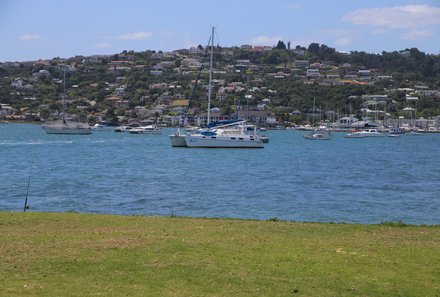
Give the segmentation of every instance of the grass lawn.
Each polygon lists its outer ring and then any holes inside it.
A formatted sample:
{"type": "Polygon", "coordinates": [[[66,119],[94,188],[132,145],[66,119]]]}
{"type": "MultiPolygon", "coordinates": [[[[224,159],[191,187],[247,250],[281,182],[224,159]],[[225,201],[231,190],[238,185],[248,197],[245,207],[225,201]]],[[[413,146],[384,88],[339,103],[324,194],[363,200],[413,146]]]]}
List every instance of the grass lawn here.
{"type": "Polygon", "coordinates": [[[0,296],[7,296],[440,296],[440,226],[407,226],[399,224],[366,225],[346,224],[295,223],[289,222],[128,216],[97,215],[64,213],[18,213],[0,212],[0,296]]]}

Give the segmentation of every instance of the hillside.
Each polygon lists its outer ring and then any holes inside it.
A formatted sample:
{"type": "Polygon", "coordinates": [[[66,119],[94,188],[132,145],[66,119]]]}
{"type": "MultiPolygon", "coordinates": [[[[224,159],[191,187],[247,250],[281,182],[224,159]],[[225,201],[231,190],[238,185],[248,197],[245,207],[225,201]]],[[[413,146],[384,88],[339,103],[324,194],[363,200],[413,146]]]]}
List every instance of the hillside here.
{"type": "MultiPolygon", "coordinates": [[[[361,117],[361,108],[382,109],[393,118],[409,116],[402,110],[409,106],[417,109],[417,117],[429,118],[440,115],[440,55],[428,55],[414,48],[400,51],[371,54],[363,52],[340,53],[329,47],[313,43],[307,48],[288,49],[281,40],[276,47],[259,47],[245,46],[229,48],[215,47],[213,78],[214,82],[213,97],[214,116],[225,118],[233,117],[237,111],[249,118],[261,117],[270,118],[270,123],[303,123],[309,121],[314,99],[322,119],[332,121],[351,112],[361,117]]],[[[149,119],[171,125],[177,124],[190,101],[192,115],[202,117],[207,106],[207,88],[206,47],[195,48],[164,52],[145,51],[141,52],[125,51],[118,54],[106,56],[78,56],[66,59],[58,58],[37,61],[0,63],[0,116],[8,120],[29,120],[38,121],[57,117],[61,109],[61,99],[63,92],[63,72],[67,71],[66,90],[68,113],[74,118],[92,123],[104,120],[115,124],[132,120],[149,119]],[[194,85],[200,71],[198,87],[193,94],[194,85]]]]}

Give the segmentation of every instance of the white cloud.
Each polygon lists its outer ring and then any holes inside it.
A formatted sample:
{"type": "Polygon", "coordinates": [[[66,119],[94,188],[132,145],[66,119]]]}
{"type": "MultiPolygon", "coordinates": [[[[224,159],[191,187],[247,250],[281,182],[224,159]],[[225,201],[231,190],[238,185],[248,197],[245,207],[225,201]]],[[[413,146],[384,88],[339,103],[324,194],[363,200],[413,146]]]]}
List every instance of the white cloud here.
{"type": "Polygon", "coordinates": [[[110,47],[110,44],[106,42],[101,42],[94,44],[94,47],[97,48],[106,48],[110,47]]]}
{"type": "Polygon", "coordinates": [[[357,10],[350,12],[343,17],[342,20],[357,25],[364,25],[387,28],[394,29],[408,29],[419,28],[433,25],[440,24],[440,7],[437,7],[425,5],[405,5],[407,6],[376,8],[366,8],[357,10]]]}
{"type": "Polygon", "coordinates": [[[433,33],[429,30],[419,30],[413,29],[415,30],[411,30],[403,34],[402,33],[401,39],[404,40],[415,40],[415,41],[424,39],[433,35],[433,33]]]}
{"type": "Polygon", "coordinates": [[[358,33],[357,32],[353,30],[333,29],[327,29],[319,31],[319,32],[321,36],[321,39],[329,39],[333,38],[334,40],[333,44],[336,46],[347,46],[351,44],[352,44],[353,40],[357,38],[358,33]]]}
{"type": "Polygon", "coordinates": [[[268,37],[270,36],[258,36],[251,39],[250,44],[255,45],[276,45],[278,42],[279,41],[284,39],[280,36],[268,37]]]}
{"type": "Polygon", "coordinates": [[[25,34],[21,36],[20,35],[20,40],[24,41],[28,41],[37,40],[41,39],[41,36],[38,34],[25,34]]]}
{"type": "Polygon", "coordinates": [[[347,46],[351,44],[352,42],[353,41],[349,38],[339,38],[337,39],[336,39],[334,44],[336,45],[334,46],[347,46]]]}
{"type": "Polygon", "coordinates": [[[119,39],[126,40],[138,40],[150,38],[153,34],[152,32],[148,32],[142,31],[140,32],[136,32],[119,35],[117,38],[119,39]]]}

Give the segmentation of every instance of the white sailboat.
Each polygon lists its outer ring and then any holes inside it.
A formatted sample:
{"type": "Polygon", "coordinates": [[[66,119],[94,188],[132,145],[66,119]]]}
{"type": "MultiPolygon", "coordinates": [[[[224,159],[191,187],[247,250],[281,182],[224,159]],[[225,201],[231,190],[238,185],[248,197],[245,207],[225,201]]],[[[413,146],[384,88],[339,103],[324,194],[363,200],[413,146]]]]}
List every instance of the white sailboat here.
{"type": "Polygon", "coordinates": [[[62,120],[52,121],[46,124],[42,125],[42,129],[43,128],[47,134],[72,134],[87,135],[92,133],[91,127],[87,124],[78,122],[69,121],[65,116],[66,112],[65,113],[66,108],[65,99],[65,92],[66,76],[64,70],[64,76],[63,80],[64,84],[63,89],[63,95],[62,99],[63,103],[63,107],[62,120]]]}
{"type": "Polygon", "coordinates": [[[414,108],[409,106],[409,102],[408,105],[408,106],[403,109],[403,111],[407,111],[409,112],[410,120],[410,129],[409,133],[406,133],[406,135],[415,136],[419,136],[423,134],[421,132],[420,134],[416,126],[417,114],[417,108],[416,110],[417,105],[417,101],[419,98],[411,96],[406,95],[406,100],[407,102],[414,101],[416,102],[414,108]],[[413,111],[414,113],[414,118],[413,115],[413,111]]]}
{"type": "Polygon", "coordinates": [[[234,123],[215,127],[210,129],[202,130],[197,133],[183,136],[187,147],[198,148],[264,148],[263,143],[256,132],[256,128],[254,125],[254,130],[249,133],[248,126],[250,125],[245,125],[245,121],[241,121],[234,123]]]}
{"type": "MultiPolygon", "coordinates": [[[[304,138],[308,140],[330,140],[332,139],[332,135],[330,131],[325,126],[319,127],[311,132],[304,135],[304,138]]],[[[315,102],[315,98],[314,96],[313,111],[313,125],[314,127],[315,115],[316,106],[315,102]]]]}
{"type": "Polygon", "coordinates": [[[49,134],[76,134],[85,135],[92,134],[90,127],[82,123],[81,123],[70,121],[64,119],[62,120],[54,121],[47,124],[44,124],[42,127],[48,135],[49,134]]]}
{"type": "MultiPolygon", "coordinates": [[[[199,130],[196,132],[191,134],[187,134],[180,128],[178,128],[177,132],[170,136],[171,146],[176,147],[207,148],[264,148],[263,143],[256,131],[256,127],[251,131],[248,130],[249,125],[245,125],[245,120],[236,122],[199,130]]],[[[209,73],[208,96],[207,124],[208,128],[210,124],[211,95],[212,91],[212,69],[213,61],[214,39],[215,28],[213,26],[210,42],[210,64],[209,73]]]]}

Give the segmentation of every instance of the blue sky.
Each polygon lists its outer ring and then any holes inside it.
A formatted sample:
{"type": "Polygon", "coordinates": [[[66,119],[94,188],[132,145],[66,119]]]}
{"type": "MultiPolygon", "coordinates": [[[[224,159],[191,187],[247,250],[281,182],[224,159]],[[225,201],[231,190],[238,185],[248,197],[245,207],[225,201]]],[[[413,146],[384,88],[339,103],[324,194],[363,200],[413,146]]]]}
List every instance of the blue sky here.
{"type": "Polygon", "coordinates": [[[264,1],[254,0],[159,0],[151,1],[77,0],[73,1],[55,0],[0,0],[0,61],[24,61],[57,57],[67,58],[77,55],[112,54],[127,50],[159,50],[166,51],[207,44],[212,26],[217,28],[218,43],[222,46],[237,46],[245,44],[260,45],[275,45],[280,40],[296,45],[308,46],[312,42],[322,43],[341,51],[362,51],[377,53],[415,47],[424,52],[436,54],[440,53],[440,1],[395,0],[385,1],[340,0],[334,1],[315,0],[301,1],[279,0],[264,1]]]}

